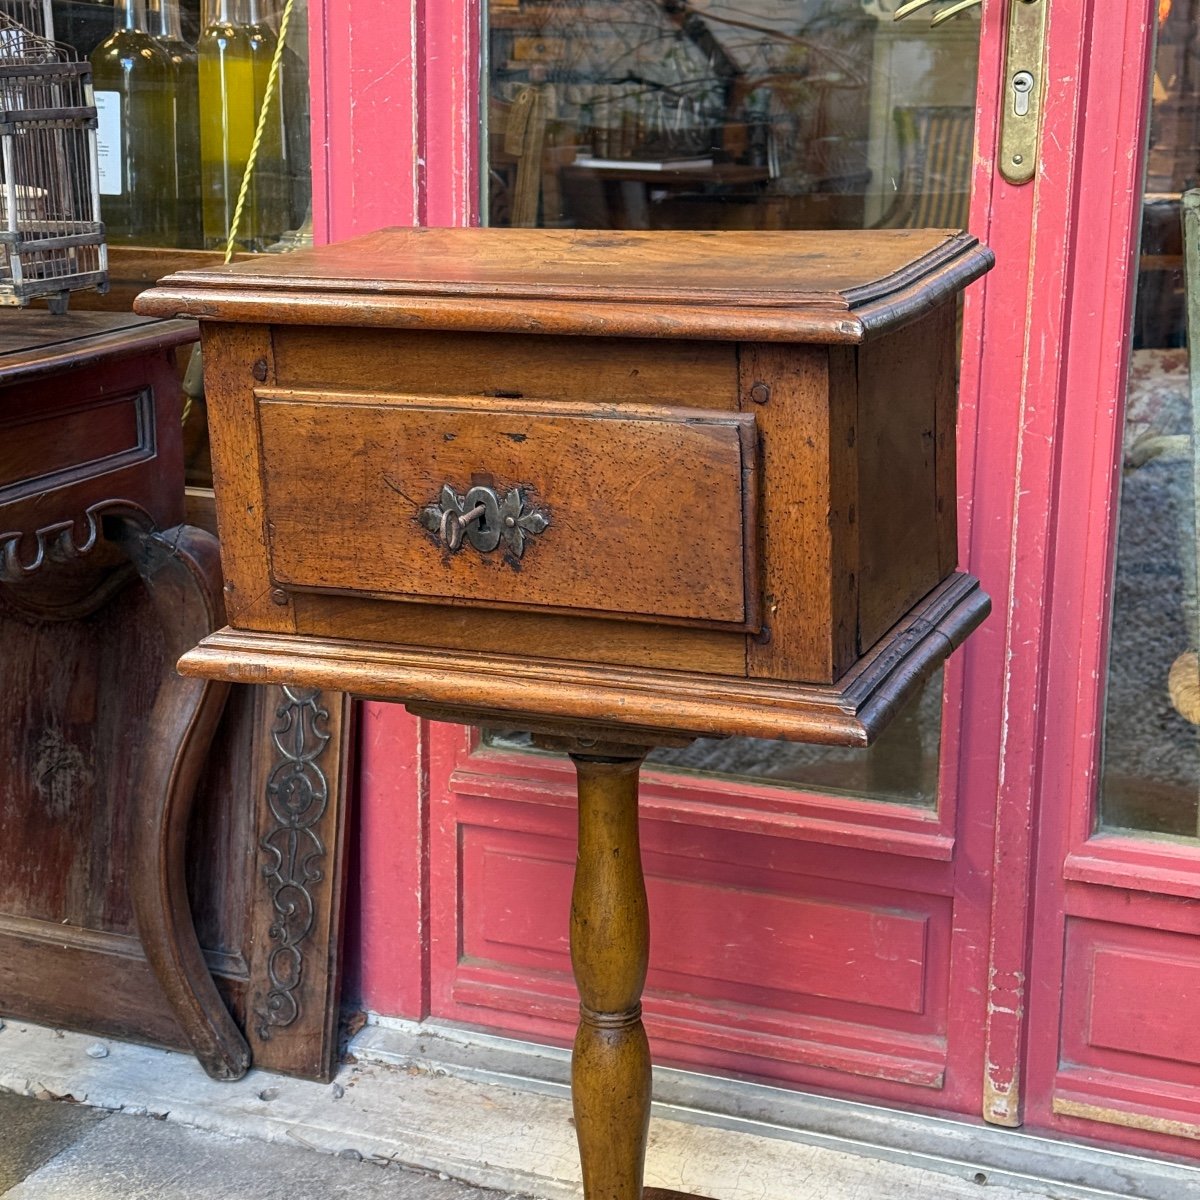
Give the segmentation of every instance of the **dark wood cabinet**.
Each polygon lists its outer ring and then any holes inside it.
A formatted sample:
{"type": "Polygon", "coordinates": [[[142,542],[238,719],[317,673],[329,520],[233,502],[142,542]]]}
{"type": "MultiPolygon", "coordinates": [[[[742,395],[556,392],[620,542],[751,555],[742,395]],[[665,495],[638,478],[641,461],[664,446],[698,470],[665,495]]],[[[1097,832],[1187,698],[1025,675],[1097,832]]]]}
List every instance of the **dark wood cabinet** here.
{"type": "Polygon", "coordinates": [[[223,619],[215,523],[201,493],[185,505],[178,348],[188,351],[198,335],[194,322],[159,322],[125,313],[8,311],[0,331],[0,667],[5,685],[0,744],[0,1014],[192,1049],[217,1076],[237,1075],[248,1062],[323,1078],[334,1070],[350,712],[345,696],[300,689],[200,687],[176,675],[175,659],[223,619]],[[287,852],[292,841],[306,848],[302,861],[287,852]]]}

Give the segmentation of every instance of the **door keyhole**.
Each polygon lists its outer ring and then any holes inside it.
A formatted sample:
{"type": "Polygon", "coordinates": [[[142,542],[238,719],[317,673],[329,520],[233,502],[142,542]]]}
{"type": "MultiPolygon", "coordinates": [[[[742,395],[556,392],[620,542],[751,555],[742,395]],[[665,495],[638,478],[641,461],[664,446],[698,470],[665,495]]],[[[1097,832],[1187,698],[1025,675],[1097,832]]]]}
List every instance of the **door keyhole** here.
{"type": "Polygon", "coordinates": [[[1011,82],[1014,95],[1014,114],[1019,117],[1027,116],[1030,109],[1030,97],[1035,83],[1034,76],[1028,71],[1023,70],[1015,74],[1011,82]]]}

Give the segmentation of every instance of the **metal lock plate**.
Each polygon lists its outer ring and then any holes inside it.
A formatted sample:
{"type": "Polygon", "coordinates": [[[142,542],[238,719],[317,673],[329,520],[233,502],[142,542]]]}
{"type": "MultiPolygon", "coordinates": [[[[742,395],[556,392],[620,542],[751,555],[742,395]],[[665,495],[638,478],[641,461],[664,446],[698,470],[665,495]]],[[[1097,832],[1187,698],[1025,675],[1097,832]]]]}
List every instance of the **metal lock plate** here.
{"type": "Polygon", "coordinates": [[[539,511],[526,509],[526,501],[520,488],[512,488],[502,497],[490,487],[473,486],[462,497],[448,484],[442,487],[438,503],[425,508],[419,516],[421,524],[438,538],[448,551],[454,552],[460,549],[465,539],[475,550],[485,554],[496,550],[504,542],[506,555],[515,560],[521,558],[528,538],[542,533],[549,526],[549,516],[539,511]]]}
{"type": "Polygon", "coordinates": [[[1024,184],[1033,181],[1036,171],[1045,85],[1044,57],[1046,28],[1049,0],[1014,0],[1010,7],[1006,62],[1006,91],[1000,131],[999,169],[1003,178],[1011,184],[1024,184]]]}

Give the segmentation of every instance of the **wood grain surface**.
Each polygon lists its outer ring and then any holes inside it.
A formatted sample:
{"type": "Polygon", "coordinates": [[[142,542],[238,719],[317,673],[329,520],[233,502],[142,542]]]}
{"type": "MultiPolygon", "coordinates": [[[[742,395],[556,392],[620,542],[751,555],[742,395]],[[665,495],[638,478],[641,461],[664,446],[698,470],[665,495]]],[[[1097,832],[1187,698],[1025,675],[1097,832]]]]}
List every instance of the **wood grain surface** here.
{"type": "Polygon", "coordinates": [[[287,588],[339,590],[465,603],[563,609],[743,626],[754,622],[746,591],[755,574],[746,568],[754,543],[754,416],[626,405],[606,409],[566,403],[274,392],[258,391],[272,579],[287,588]],[[544,514],[550,525],[528,539],[520,559],[500,547],[484,554],[466,542],[454,553],[419,521],[424,509],[437,506],[444,484],[462,497],[475,485],[491,486],[501,497],[518,488],[528,510],[544,514]],[[312,483],[323,476],[338,480],[338,503],[313,504],[312,483]]]}
{"type": "Polygon", "coordinates": [[[199,332],[194,321],[155,321],[126,312],[70,312],[57,317],[37,308],[6,310],[0,334],[0,384],[7,386],[53,375],[77,368],[94,368],[99,364],[177,347],[197,340],[199,332]]]}
{"type": "Polygon", "coordinates": [[[913,691],[986,616],[991,604],[973,577],[958,572],[933,591],[833,685],[817,685],[559,661],[397,647],[384,644],[247,632],[228,628],[210,636],[179,661],[182,672],[254,683],[287,682],[341,689],[366,697],[422,704],[563,717],[610,728],[624,725],[694,736],[756,736],[845,745],[869,745],[913,691]]]}
{"type": "Polygon", "coordinates": [[[638,778],[643,754],[598,757],[590,753],[572,753],[578,789],[578,854],[571,904],[570,936],[571,958],[581,1003],[572,1059],[572,1097],[582,1168],[585,1200],[633,1200],[640,1195],[651,1103],[651,1059],[640,1004],[649,958],[649,917],[640,853],[638,822],[638,778]]]}
{"type": "Polygon", "coordinates": [[[850,510],[844,496],[855,464],[844,433],[834,436],[853,412],[854,396],[835,389],[829,350],[823,347],[790,347],[759,344],[739,348],[739,396],[742,409],[754,412],[760,429],[764,480],[761,492],[762,539],[767,550],[763,558],[762,604],[765,635],[747,644],[747,671],[751,676],[832,682],[852,663],[854,652],[837,620],[839,604],[856,603],[852,555],[847,549],[850,510]],[[770,396],[764,403],[755,399],[757,389],[767,388],[770,396]]]}
{"type": "Polygon", "coordinates": [[[956,562],[956,481],[954,425],[954,304],[944,304],[920,326],[898,331],[858,349],[858,561],[859,583],[858,649],[873,645],[899,617],[952,570],[956,562]]]}
{"type": "Polygon", "coordinates": [[[435,620],[429,604],[299,592],[292,596],[297,633],[324,639],[343,639],[487,653],[502,648],[506,654],[617,665],[634,663],[666,670],[687,670],[742,675],[746,651],[744,635],[676,625],[572,616],[548,616],[545,612],[489,609],[461,606],[437,607],[435,620]]]}
{"type": "Polygon", "coordinates": [[[398,393],[585,401],[597,404],[634,403],[726,409],[735,407],[737,362],[734,347],[722,342],[657,342],[651,355],[640,341],[616,338],[549,338],[530,335],[499,338],[483,333],[448,334],[399,330],[300,328],[281,326],[273,330],[276,376],[279,387],[385,391],[398,393]]]}
{"type": "MultiPolygon", "coordinates": [[[[283,632],[294,630],[294,614],[286,594],[273,596],[266,555],[265,499],[260,444],[256,434],[257,410],[253,387],[274,382],[273,353],[268,329],[252,326],[239,327],[205,323],[202,330],[205,365],[205,386],[210,415],[210,436],[227,614],[230,621],[283,632]]],[[[321,491],[322,475],[305,482],[306,492],[315,502],[321,491]]]]}
{"type": "Polygon", "coordinates": [[[916,319],[989,269],[993,257],[971,236],[948,230],[804,231],[747,233],[480,229],[392,229],[334,245],[225,267],[177,273],[137,298],[136,311],[152,316],[197,316],[228,321],[270,321],[275,324],[370,326],[626,337],[852,343],[916,319]],[[270,295],[270,318],[264,318],[263,297],[270,295]]]}
{"type": "Polygon", "coordinates": [[[133,781],[135,809],[130,831],[132,847],[130,889],[137,930],[145,955],[190,1046],[208,1074],[217,1079],[239,1079],[250,1067],[250,1049],[219,994],[200,947],[186,886],[187,833],[201,775],[230,689],[223,681],[185,679],[171,668],[180,653],[223,618],[217,541],[204,531],[184,526],[159,532],[125,519],[112,525],[113,538],[129,557],[150,596],[166,641],[167,659],[133,781]]]}

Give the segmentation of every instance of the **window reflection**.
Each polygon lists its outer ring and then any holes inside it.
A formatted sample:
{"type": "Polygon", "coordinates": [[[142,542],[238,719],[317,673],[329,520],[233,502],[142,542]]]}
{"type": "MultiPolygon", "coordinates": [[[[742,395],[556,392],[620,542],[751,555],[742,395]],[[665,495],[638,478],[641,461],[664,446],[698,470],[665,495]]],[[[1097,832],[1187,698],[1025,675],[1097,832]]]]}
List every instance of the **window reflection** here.
{"type": "MultiPolygon", "coordinates": [[[[871,748],[826,747],[749,738],[701,739],[684,749],[655,749],[647,756],[647,765],[719,779],[736,780],[836,794],[867,797],[928,809],[936,808],[943,672],[938,671],[909,701],[871,748]]],[[[532,751],[532,738],[518,731],[488,731],[483,736],[484,744],[494,749],[532,751]]]]}
{"type": "MultiPolygon", "coordinates": [[[[1200,789],[1200,674],[1197,670],[1197,488],[1200,484],[1196,446],[1197,384],[1189,354],[1188,291],[1194,308],[1200,301],[1200,280],[1185,279],[1181,199],[1200,182],[1200,5],[1194,0],[1160,0],[1136,306],[1125,410],[1123,459],[1100,796],[1101,827],[1196,838],[1200,789]]],[[[1193,338],[1200,330],[1200,322],[1192,320],[1193,338]]]]}
{"type": "Polygon", "coordinates": [[[619,4],[595,0],[507,3],[492,2],[490,19],[489,194],[492,224],[634,228],[851,228],[875,225],[964,225],[968,192],[978,37],[978,18],[972,13],[932,30],[924,20],[893,23],[891,0],[630,0],[619,4]]]}
{"type": "MultiPolygon", "coordinates": [[[[488,21],[488,203],[490,224],[592,228],[755,229],[966,226],[969,196],[979,30],[977,9],[933,29],[927,18],[894,22],[895,0],[491,0],[488,21]]],[[[942,688],[940,674],[924,688],[871,751],[820,748],[741,739],[697,743],[685,751],[655,751],[651,763],[716,776],[867,796],[927,807],[935,807],[942,688]]],[[[527,749],[529,741],[516,734],[491,734],[492,746],[527,749]]]]}

